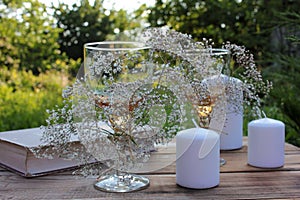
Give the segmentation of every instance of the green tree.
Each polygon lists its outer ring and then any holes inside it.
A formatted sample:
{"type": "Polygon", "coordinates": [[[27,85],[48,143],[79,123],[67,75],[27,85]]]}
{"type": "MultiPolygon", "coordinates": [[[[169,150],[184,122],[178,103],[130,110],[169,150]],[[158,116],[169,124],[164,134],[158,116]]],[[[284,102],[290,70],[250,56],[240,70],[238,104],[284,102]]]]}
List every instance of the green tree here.
{"type": "Polygon", "coordinates": [[[294,10],[288,10],[284,12],[278,12],[273,22],[274,26],[272,37],[272,41],[273,47],[270,56],[272,59],[272,63],[268,68],[266,73],[273,81],[275,86],[271,94],[270,101],[268,105],[275,116],[285,122],[286,126],[286,139],[290,142],[299,146],[300,146],[300,120],[299,116],[300,110],[299,104],[300,104],[300,52],[300,14],[294,10]]]}
{"type": "Polygon", "coordinates": [[[6,0],[4,1],[0,1],[0,25],[0,46],[1,50],[0,59],[0,66],[15,67],[20,69],[31,70],[35,74],[45,71],[53,67],[52,64],[58,59],[62,59],[59,49],[59,44],[57,43],[58,35],[61,30],[58,28],[53,27],[53,22],[47,12],[45,5],[35,0],[6,0]]]}
{"type": "Polygon", "coordinates": [[[244,0],[203,0],[199,1],[187,0],[157,0],[155,6],[149,8],[150,12],[148,20],[151,26],[167,26],[178,31],[190,34],[197,40],[202,40],[202,38],[209,38],[213,40],[216,46],[220,47],[224,42],[229,41],[236,44],[246,46],[251,52],[255,52],[255,56],[257,61],[261,62],[265,61],[265,54],[266,50],[269,46],[270,33],[273,26],[270,22],[274,19],[276,15],[274,11],[281,11],[289,7],[294,7],[294,9],[299,9],[299,1],[286,1],[244,0]]]}
{"type": "Polygon", "coordinates": [[[78,64],[73,60],[69,60],[59,49],[59,45],[57,42],[60,30],[54,26],[54,21],[47,12],[46,6],[35,0],[0,0],[0,131],[33,127],[37,127],[44,123],[47,116],[46,109],[51,109],[62,103],[61,93],[62,87],[66,85],[68,81],[68,76],[63,70],[78,64]]]}
{"type": "Polygon", "coordinates": [[[84,43],[94,41],[100,40],[104,40],[107,34],[113,32],[110,24],[111,22],[109,16],[105,15],[105,9],[103,8],[100,0],[96,0],[93,6],[91,6],[88,0],[82,0],[80,5],[74,4],[70,7],[64,3],[59,4],[58,7],[53,7],[55,11],[54,16],[57,21],[57,26],[63,30],[59,35],[58,43],[60,44],[60,48],[62,52],[66,52],[69,57],[75,59],[82,58],[83,54],[82,48],[84,43]]]}
{"type": "Polygon", "coordinates": [[[64,3],[59,4],[58,7],[53,7],[55,11],[54,16],[57,21],[57,26],[63,30],[59,35],[59,42],[61,51],[66,53],[69,57],[74,59],[83,58],[83,44],[90,42],[96,42],[103,41],[109,39],[115,39],[118,34],[136,27],[141,26],[133,20],[131,20],[129,14],[124,10],[108,10],[103,7],[103,0],[95,0],[92,6],[88,0],[81,0],[80,5],[74,4],[70,7],[64,3]]]}

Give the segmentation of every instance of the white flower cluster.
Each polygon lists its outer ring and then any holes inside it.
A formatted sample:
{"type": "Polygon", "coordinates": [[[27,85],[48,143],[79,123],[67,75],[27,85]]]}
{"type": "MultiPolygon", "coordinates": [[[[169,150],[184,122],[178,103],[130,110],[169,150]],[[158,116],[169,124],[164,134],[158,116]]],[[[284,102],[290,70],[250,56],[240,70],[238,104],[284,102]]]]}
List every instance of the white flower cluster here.
{"type": "Polygon", "coordinates": [[[261,98],[269,94],[269,93],[272,88],[272,82],[268,81],[269,80],[264,81],[260,71],[258,70],[254,60],[253,55],[244,46],[240,46],[227,42],[224,46],[224,48],[229,50],[233,59],[235,62],[237,67],[233,67],[234,70],[230,69],[226,72],[231,76],[236,76],[242,81],[243,95],[244,97],[243,102],[252,109],[252,113],[256,116],[261,117],[261,98]]]}
{"type": "MultiPolygon", "coordinates": [[[[220,79],[223,66],[216,64],[217,60],[210,55],[210,49],[207,45],[208,41],[201,43],[192,41],[191,36],[174,31],[158,28],[152,28],[146,30],[142,36],[143,40],[148,48],[129,51],[103,51],[95,49],[87,50],[84,64],[85,74],[82,79],[76,81],[72,87],[68,87],[63,93],[65,100],[63,107],[49,112],[50,116],[47,122],[47,126],[43,127],[44,132],[43,141],[52,148],[36,150],[36,155],[44,157],[50,157],[55,154],[68,159],[76,160],[85,166],[80,172],[86,175],[103,173],[113,169],[124,171],[130,171],[148,161],[155,144],[169,142],[179,130],[189,128],[193,125],[192,119],[197,119],[201,126],[221,131],[225,118],[225,111],[226,101],[225,90],[235,90],[224,86],[224,82],[220,79]],[[203,83],[212,77],[218,77],[208,85],[203,83]],[[92,160],[99,161],[91,165],[86,164],[92,160]],[[74,146],[74,141],[81,144],[74,146]],[[208,115],[203,118],[203,113],[208,115]]],[[[238,63],[246,67],[242,77],[253,82],[244,82],[244,87],[247,94],[245,100],[251,99],[259,102],[258,92],[262,92],[269,89],[269,85],[262,85],[261,75],[256,69],[252,60],[249,62],[238,54],[235,46],[225,46],[232,51],[232,55],[239,58],[238,63]],[[258,85],[263,90],[257,90],[258,85]]],[[[230,95],[229,101],[233,101],[235,97],[230,95]]],[[[260,106],[257,102],[254,106],[260,106]]]]}

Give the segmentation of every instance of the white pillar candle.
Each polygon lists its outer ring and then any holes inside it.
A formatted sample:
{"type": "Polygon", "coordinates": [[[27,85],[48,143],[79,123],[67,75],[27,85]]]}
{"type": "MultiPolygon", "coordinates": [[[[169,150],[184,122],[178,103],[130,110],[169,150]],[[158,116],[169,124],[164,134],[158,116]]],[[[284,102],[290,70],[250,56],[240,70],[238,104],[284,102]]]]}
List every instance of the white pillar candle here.
{"type": "Polygon", "coordinates": [[[242,147],[243,130],[243,98],[242,81],[236,78],[225,76],[227,75],[222,75],[223,83],[225,84],[225,88],[227,105],[226,114],[226,118],[220,139],[220,150],[229,150],[238,149],[242,147]]]}
{"type": "Polygon", "coordinates": [[[256,167],[267,168],[275,168],[280,167],[284,165],[284,154],[285,132],[285,126],[283,122],[276,120],[268,118],[263,118],[257,120],[251,121],[248,125],[248,164],[256,167]]]}
{"type": "MultiPolygon", "coordinates": [[[[223,74],[219,76],[214,76],[204,80],[202,84],[206,84],[209,90],[209,86],[214,84],[216,81],[220,81],[224,85],[224,89],[226,104],[226,119],[223,126],[217,129],[221,129],[222,133],[220,137],[220,150],[229,150],[238,149],[242,147],[243,141],[242,143],[243,133],[243,94],[242,81],[236,78],[227,76],[223,74]]],[[[213,91],[208,91],[212,99],[221,97],[215,97],[210,93],[213,91]]],[[[216,128],[217,127],[211,127],[216,128]]]]}
{"type": "Polygon", "coordinates": [[[226,118],[223,129],[220,139],[220,149],[223,150],[231,150],[238,149],[242,147],[243,127],[243,114],[241,113],[226,113],[226,118]]]}
{"type": "Polygon", "coordinates": [[[198,189],[202,189],[214,187],[219,184],[220,170],[220,152],[219,135],[214,131],[206,129],[200,128],[192,128],[190,129],[184,130],[177,133],[176,138],[176,181],[178,185],[189,188],[198,189]]]}

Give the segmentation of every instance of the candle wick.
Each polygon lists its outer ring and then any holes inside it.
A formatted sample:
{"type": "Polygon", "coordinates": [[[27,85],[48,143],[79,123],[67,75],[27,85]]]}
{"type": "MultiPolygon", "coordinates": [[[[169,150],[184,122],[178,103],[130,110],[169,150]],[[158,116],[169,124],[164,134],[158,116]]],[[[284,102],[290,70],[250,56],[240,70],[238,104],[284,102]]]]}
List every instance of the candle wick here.
{"type": "Polygon", "coordinates": [[[264,118],[268,118],[267,117],[264,111],[262,111],[262,113],[264,117],[264,118]]]}
{"type": "Polygon", "coordinates": [[[196,128],[200,128],[198,124],[197,123],[194,118],[192,120],[196,128]]]}

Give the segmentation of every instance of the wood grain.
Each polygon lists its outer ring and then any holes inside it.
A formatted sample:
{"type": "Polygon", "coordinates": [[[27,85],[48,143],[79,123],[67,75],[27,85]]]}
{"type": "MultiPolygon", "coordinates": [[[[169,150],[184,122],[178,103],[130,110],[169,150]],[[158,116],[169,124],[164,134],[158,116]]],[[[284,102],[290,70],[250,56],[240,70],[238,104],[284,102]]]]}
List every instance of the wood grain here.
{"type": "Polygon", "coordinates": [[[11,174],[0,177],[1,184],[0,185],[1,190],[0,199],[88,199],[92,198],[103,199],[197,199],[201,198],[210,199],[251,199],[268,198],[272,199],[277,198],[300,198],[300,173],[293,171],[274,171],[276,172],[230,173],[221,173],[221,177],[220,185],[215,188],[203,190],[196,190],[184,188],[176,185],[176,178],[175,174],[169,175],[147,175],[151,182],[150,188],[138,192],[123,194],[105,193],[94,189],[92,185],[94,180],[63,175],[48,176],[31,179],[25,179],[11,174]]]}
{"type": "MultiPolygon", "coordinates": [[[[150,179],[151,184],[147,189],[132,193],[119,194],[102,192],[94,189],[93,184],[96,178],[85,178],[71,175],[71,172],[66,172],[35,178],[27,179],[0,168],[0,199],[11,199],[15,200],[20,199],[98,199],[145,199],[150,200],[155,199],[159,200],[166,199],[178,200],[195,199],[300,199],[300,149],[292,145],[286,144],[285,149],[286,154],[284,167],[275,169],[264,169],[252,167],[247,164],[247,138],[245,138],[243,148],[235,151],[222,151],[221,156],[227,160],[227,164],[221,168],[220,181],[220,185],[214,188],[202,190],[196,190],[184,188],[176,185],[175,163],[174,162],[164,168],[157,171],[142,173],[150,179]]],[[[154,163],[158,164],[168,158],[168,156],[174,156],[175,152],[174,146],[164,152],[157,152],[153,158],[154,163]]]]}
{"type": "MultiPolygon", "coordinates": [[[[292,145],[288,144],[285,145],[285,165],[280,168],[271,169],[259,168],[253,167],[247,164],[247,143],[244,142],[243,148],[237,150],[225,151],[221,151],[221,157],[225,159],[227,164],[221,167],[221,173],[232,172],[240,172],[263,171],[290,171],[294,170],[300,171],[300,149],[292,145]]],[[[175,147],[173,150],[169,150],[174,147],[169,147],[171,148],[164,151],[166,152],[156,152],[152,155],[151,159],[145,168],[148,169],[154,169],[152,168],[159,169],[152,173],[161,174],[170,174],[175,172],[175,161],[176,157],[175,152],[175,147]]]]}

